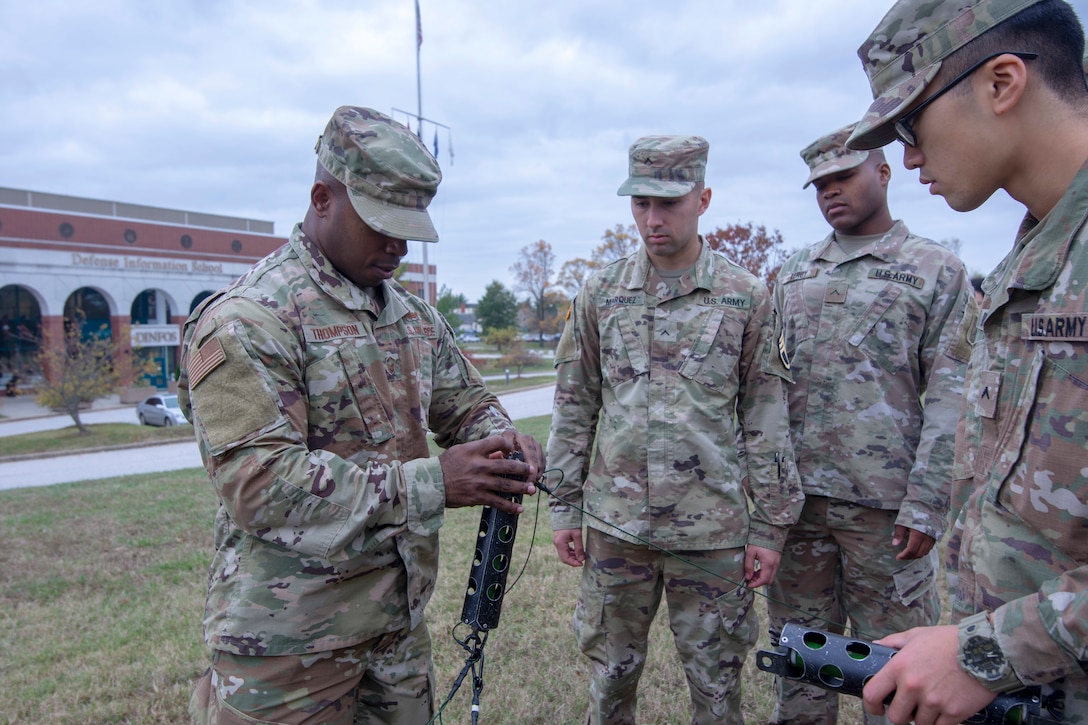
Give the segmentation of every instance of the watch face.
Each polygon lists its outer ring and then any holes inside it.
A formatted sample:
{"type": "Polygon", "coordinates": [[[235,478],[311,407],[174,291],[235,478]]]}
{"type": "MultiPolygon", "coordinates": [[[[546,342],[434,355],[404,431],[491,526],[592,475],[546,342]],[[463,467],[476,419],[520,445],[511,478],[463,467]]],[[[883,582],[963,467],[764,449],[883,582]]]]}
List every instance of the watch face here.
{"type": "Polygon", "coordinates": [[[1006,661],[1004,655],[993,640],[987,637],[972,636],[967,641],[963,650],[964,654],[964,663],[977,677],[990,681],[1000,680],[1006,674],[1006,661]]]}

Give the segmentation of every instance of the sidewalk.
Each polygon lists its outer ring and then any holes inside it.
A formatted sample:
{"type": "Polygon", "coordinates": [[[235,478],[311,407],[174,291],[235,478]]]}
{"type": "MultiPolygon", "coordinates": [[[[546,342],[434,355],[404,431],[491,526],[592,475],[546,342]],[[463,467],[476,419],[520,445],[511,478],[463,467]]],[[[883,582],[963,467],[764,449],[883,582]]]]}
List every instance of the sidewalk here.
{"type": "MultiPolygon", "coordinates": [[[[18,395],[14,397],[7,397],[0,394],[0,420],[9,419],[26,419],[59,415],[56,411],[49,409],[38,404],[36,395],[18,395]]],[[[133,405],[121,404],[118,393],[95,400],[87,410],[103,410],[124,407],[136,407],[133,405]]]]}
{"type": "MultiPolygon", "coordinates": [[[[148,473],[188,468],[198,468],[202,465],[195,439],[176,443],[165,443],[60,455],[56,454],[40,457],[21,457],[17,460],[0,461],[0,490],[78,481],[140,473],[148,473]]],[[[31,397],[0,400],[0,413],[11,417],[0,420],[0,436],[21,433],[25,427],[43,430],[71,426],[70,417],[57,415],[38,406],[31,397]]],[[[514,420],[551,414],[555,383],[545,383],[539,386],[513,391],[499,396],[499,400],[514,420]]],[[[134,406],[121,405],[115,396],[98,402],[88,414],[88,422],[128,422],[136,425],[134,406]]]]}

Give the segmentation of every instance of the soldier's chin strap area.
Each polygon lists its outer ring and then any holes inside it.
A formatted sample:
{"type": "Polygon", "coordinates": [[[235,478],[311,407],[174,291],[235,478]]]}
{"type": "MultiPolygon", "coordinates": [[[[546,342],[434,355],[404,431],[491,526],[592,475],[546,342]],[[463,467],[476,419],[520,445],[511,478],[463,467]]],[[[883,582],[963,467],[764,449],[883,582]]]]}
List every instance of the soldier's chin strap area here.
{"type": "MultiPolygon", "coordinates": [[[[473,692],[471,720],[474,725],[478,722],[483,681],[484,649],[489,632],[498,626],[502,601],[508,590],[506,585],[519,516],[486,506],[482,510],[474,557],[469,576],[460,623],[471,627],[471,633],[463,639],[454,638],[468,654],[465,664],[455,681],[450,692],[432,722],[441,721],[442,712],[458,690],[468,673],[472,673],[473,692]]],[[[522,494],[512,494],[505,498],[521,504],[522,494]]],[[[522,453],[516,450],[507,458],[524,461],[522,453]]],[[[509,477],[524,482],[523,477],[509,477]]]]}
{"type": "MultiPolygon", "coordinates": [[[[894,649],[866,641],[806,627],[795,623],[787,623],[778,637],[777,651],[758,650],[756,660],[759,669],[785,678],[803,682],[836,693],[861,697],[864,686],[896,653],[894,649]]],[[[1044,708],[1056,708],[1059,703],[1044,703],[1038,687],[1029,687],[1013,693],[1000,694],[987,708],[963,722],[982,725],[1013,725],[1017,724],[1042,725],[1058,725],[1061,721],[1044,714],[1044,708]]]]}

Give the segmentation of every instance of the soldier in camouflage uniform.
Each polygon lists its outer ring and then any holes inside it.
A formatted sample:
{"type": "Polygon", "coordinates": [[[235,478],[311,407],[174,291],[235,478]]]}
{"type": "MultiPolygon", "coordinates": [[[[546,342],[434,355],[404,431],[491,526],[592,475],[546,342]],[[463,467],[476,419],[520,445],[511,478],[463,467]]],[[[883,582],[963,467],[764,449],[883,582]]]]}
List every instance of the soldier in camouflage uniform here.
{"type": "Polygon", "coordinates": [[[1000,187],[1026,206],[1027,213],[1008,255],[982,283],[985,295],[973,334],[962,427],[957,433],[953,501],[963,501],[949,544],[949,562],[953,571],[952,626],[913,629],[883,640],[900,651],[865,688],[866,709],[877,714],[895,691],[886,715],[895,723],[956,723],[988,704],[998,694],[1037,684],[1051,715],[1063,714],[1065,723],[1088,723],[1088,371],[1088,93],[1082,71],[1084,32],[1070,6],[1058,0],[901,0],[889,12],[858,51],[876,99],[847,144],[854,149],[876,148],[898,137],[905,145],[904,164],[956,211],[973,211],[1000,187]]]}
{"type": "Polygon", "coordinates": [[[433,715],[433,666],[424,610],[437,574],[438,534],[446,507],[487,504],[515,513],[522,509],[501,494],[534,492],[534,486],[503,477],[511,474],[533,481],[544,465],[540,444],[516,432],[504,411],[458,348],[442,315],[393,281],[393,273],[406,253],[406,239],[438,241],[426,209],[442,176],[436,162],[408,129],[370,108],[341,107],[333,116],[317,144],[318,163],[308,211],[285,245],[195,310],[185,325],[180,398],[195,427],[201,455],[219,499],[204,627],[206,641],[213,649],[212,666],[198,682],[190,707],[198,723],[425,723],[433,715]],[[428,449],[428,431],[446,452],[433,458],[428,449]],[[519,449],[526,463],[499,456],[519,449]]]}
{"type": "Polygon", "coordinates": [[[796,518],[802,500],[791,463],[783,385],[788,376],[773,344],[770,296],[763,282],[710,249],[698,232],[698,219],[710,203],[711,191],[703,185],[708,142],[694,136],[649,136],[630,147],[630,177],[617,193],[628,196],[644,246],[592,275],[575,299],[556,354],[558,378],[548,452],[550,466],[563,472],[551,510],[554,542],[562,562],[584,568],[573,623],[578,644],[591,663],[589,723],[635,723],[637,685],[646,658],[646,638],[664,590],[674,639],[687,676],[696,723],[742,723],[739,674],[747,653],[759,634],[751,589],[772,581],[787,528],[796,518]],[[738,458],[736,419],[748,452],[745,459],[738,458]],[[747,477],[754,506],[750,513],[742,483],[747,477]]]}
{"type": "MultiPolygon", "coordinates": [[[[872,638],[939,621],[936,543],[946,529],[954,436],[961,399],[966,350],[955,350],[966,308],[974,302],[963,263],[948,249],[909,232],[903,221],[893,220],[886,200],[891,171],[882,151],[852,151],[844,148],[853,124],[819,138],[800,153],[811,171],[803,187],[814,185],[818,206],[833,230],[825,239],[793,255],[781,268],[773,295],[795,384],[788,387],[793,448],[806,502],[800,520],[790,531],[768,605],[772,636],[789,620],[842,633],[848,620],[855,636],[872,638]]],[[[838,696],[831,692],[781,677],[773,723],[809,725],[837,722],[838,696]]]]}

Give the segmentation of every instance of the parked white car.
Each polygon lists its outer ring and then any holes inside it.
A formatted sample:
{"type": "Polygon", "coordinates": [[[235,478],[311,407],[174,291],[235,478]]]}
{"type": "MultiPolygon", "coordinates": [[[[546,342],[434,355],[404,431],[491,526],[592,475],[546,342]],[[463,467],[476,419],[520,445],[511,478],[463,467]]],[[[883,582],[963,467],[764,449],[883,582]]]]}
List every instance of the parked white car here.
{"type": "Polygon", "coordinates": [[[136,410],[140,424],[162,426],[183,425],[188,423],[181,411],[176,394],[160,394],[149,397],[138,404],[136,410]]]}

